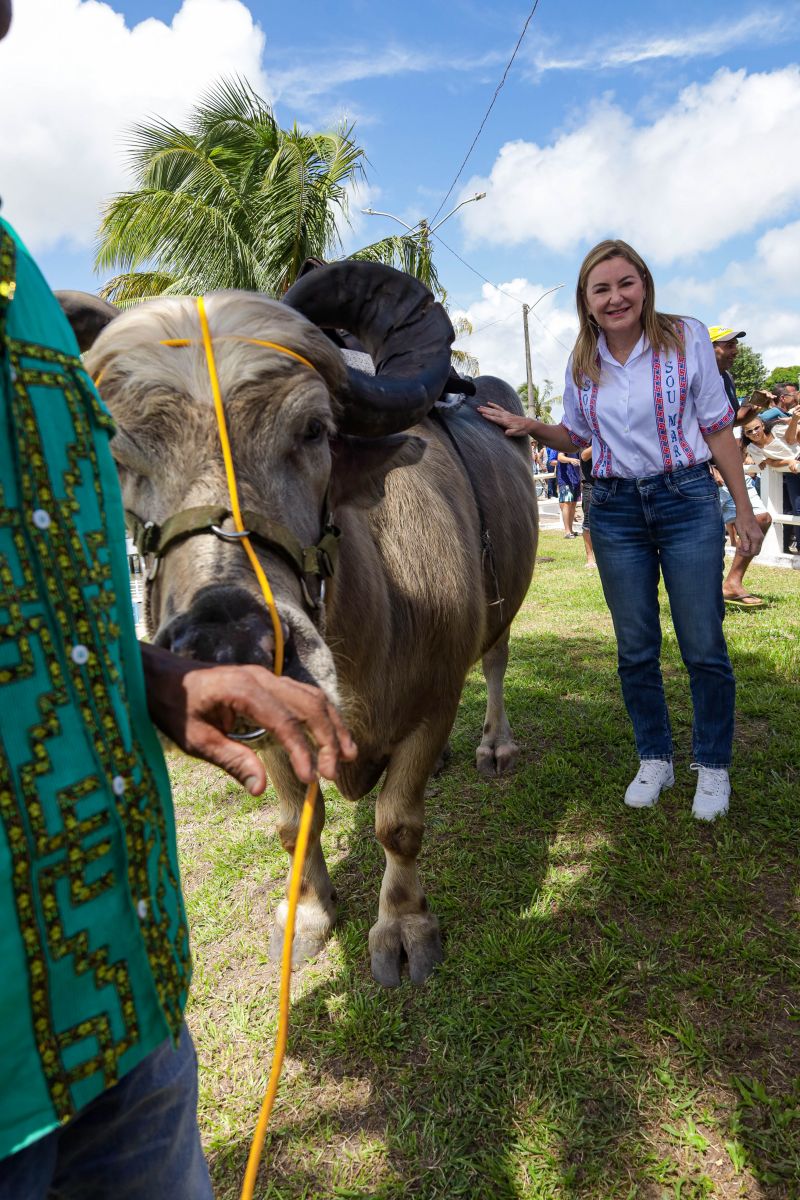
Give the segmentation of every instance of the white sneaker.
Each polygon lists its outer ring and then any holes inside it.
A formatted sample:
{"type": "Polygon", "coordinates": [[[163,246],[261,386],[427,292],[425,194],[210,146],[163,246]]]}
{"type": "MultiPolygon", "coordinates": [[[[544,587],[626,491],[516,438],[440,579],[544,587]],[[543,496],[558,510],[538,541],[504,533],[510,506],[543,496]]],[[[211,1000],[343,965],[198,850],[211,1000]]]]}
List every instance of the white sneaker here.
{"type": "Polygon", "coordinates": [[[729,806],[730,786],[728,769],[722,768],[712,768],[692,763],[691,769],[698,771],[698,780],[692,808],[692,813],[695,818],[712,822],[716,817],[726,814],[729,806]]]}
{"type": "Polygon", "coordinates": [[[624,799],[626,805],[636,808],[654,806],[662,790],[673,785],[674,781],[672,762],[668,760],[652,759],[641,760],[639,769],[636,776],[627,788],[624,799]]]}

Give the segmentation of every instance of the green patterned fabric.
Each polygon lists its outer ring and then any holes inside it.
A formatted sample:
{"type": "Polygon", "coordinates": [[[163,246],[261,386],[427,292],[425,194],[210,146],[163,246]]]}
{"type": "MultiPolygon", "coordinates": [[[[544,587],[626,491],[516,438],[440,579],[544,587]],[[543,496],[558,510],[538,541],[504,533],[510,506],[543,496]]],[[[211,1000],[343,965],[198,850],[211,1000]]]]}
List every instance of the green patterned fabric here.
{"type": "Polygon", "coordinates": [[[7,224],[0,220],[0,825],[0,1157],[21,1148],[66,1120],[164,1040],[179,1033],[190,976],[188,935],[179,882],[173,814],[165,763],[148,713],[131,605],[121,501],[109,445],[113,424],[83,368],[71,329],[35,264],[7,224]]]}

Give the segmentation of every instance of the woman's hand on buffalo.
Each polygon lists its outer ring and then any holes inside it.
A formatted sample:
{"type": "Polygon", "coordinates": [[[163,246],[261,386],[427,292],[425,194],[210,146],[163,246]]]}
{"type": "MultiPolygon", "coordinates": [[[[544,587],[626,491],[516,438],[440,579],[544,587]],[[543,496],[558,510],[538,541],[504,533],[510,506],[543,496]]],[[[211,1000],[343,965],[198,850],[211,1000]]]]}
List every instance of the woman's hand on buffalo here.
{"type": "Polygon", "coordinates": [[[358,750],[335,707],[320,689],[273,673],[258,665],[212,665],[190,661],[146,643],[141,643],[148,707],[154,723],[185,752],[215,764],[233,776],[254,796],[263,793],[267,782],[266,771],[259,755],[248,745],[228,737],[240,721],[265,730],[283,747],[299,780],[309,784],[318,774],[334,780],[341,762],[354,760],[358,750]]]}
{"type": "Polygon", "coordinates": [[[485,419],[502,427],[505,431],[506,436],[513,437],[530,435],[534,427],[534,422],[525,416],[512,413],[500,405],[492,402],[477,406],[477,410],[485,419]]]}

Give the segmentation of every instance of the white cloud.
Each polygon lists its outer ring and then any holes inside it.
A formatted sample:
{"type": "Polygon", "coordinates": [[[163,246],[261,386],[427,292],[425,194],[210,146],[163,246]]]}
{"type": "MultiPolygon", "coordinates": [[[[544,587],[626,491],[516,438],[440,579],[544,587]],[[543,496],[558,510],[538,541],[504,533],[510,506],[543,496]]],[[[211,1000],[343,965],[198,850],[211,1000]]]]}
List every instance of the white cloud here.
{"type": "Polygon", "coordinates": [[[521,301],[537,306],[529,315],[533,382],[540,386],[546,378],[552,380],[554,395],[562,394],[567,359],[577,334],[577,317],[574,311],[570,287],[546,296],[547,286],[517,278],[500,284],[501,291],[489,284],[483,285],[481,297],[468,307],[454,310],[456,316],[466,316],[473,326],[473,335],[457,341],[457,348],[467,350],[478,359],[481,373],[499,376],[515,387],[526,380],[523,326],[521,301]],[[510,297],[519,297],[519,303],[510,297]]]}
{"type": "Polygon", "coordinates": [[[346,85],[372,79],[388,78],[412,74],[473,72],[502,62],[505,52],[493,51],[471,56],[454,56],[449,47],[425,53],[416,45],[395,44],[379,50],[364,46],[330,47],[323,58],[315,59],[298,54],[299,61],[290,68],[268,67],[277,98],[287,104],[303,108],[318,97],[326,95],[346,85]]]}
{"type": "Polygon", "coordinates": [[[155,114],[179,123],[199,96],[222,75],[244,74],[260,94],[267,95],[267,83],[260,66],[265,37],[241,0],[185,0],[170,24],[150,18],[129,29],[123,16],[97,0],[27,0],[16,5],[11,33],[0,47],[0,110],[15,117],[6,121],[0,145],[0,185],[6,214],[34,250],[41,251],[64,239],[74,247],[90,246],[95,234],[102,200],[128,185],[124,159],[124,138],[131,125],[155,114]]]}
{"type": "Polygon", "coordinates": [[[671,311],[688,312],[708,323],[746,330],[748,344],[762,355],[768,369],[800,363],[800,314],[797,310],[796,292],[800,271],[800,220],[767,231],[756,243],[751,258],[730,262],[720,275],[699,279],[680,274],[658,285],[658,307],[671,311]]]}
{"type": "Polygon", "coordinates": [[[461,219],[470,241],[511,245],[537,241],[558,252],[573,251],[608,236],[622,236],[656,263],[669,263],[705,252],[797,207],[800,194],[800,158],[795,151],[800,123],[800,68],[795,66],[756,75],[722,69],[707,83],[684,88],[674,106],[653,123],[637,126],[629,112],[607,99],[593,104],[584,122],[546,146],[518,140],[502,146],[488,179],[474,176],[464,187],[462,197],[480,189],[488,192],[485,202],[463,208],[461,219]]]}
{"type": "Polygon", "coordinates": [[[776,288],[786,288],[793,299],[796,298],[800,281],[800,221],[796,221],[783,227],[770,230],[759,239],[756,249],[760,270],[776,288]]]}
{"type": "Polygon", "coordinates": [[[656,35],[649,37],[644,33],[631,40],[592,46],[591,54],[569,56],[538,52],[533,57],[534,70],[540,74],[547,71],[617,69],[662,59],[684,60],[696,58],[721,56],[742,45],[750,48],[754,44],[773,44],[786,37],[797,28],[797,14],[768,8],[761,8],[735,21],[722,21],[703,28],[683,28],[679,36],[656,35]]]}

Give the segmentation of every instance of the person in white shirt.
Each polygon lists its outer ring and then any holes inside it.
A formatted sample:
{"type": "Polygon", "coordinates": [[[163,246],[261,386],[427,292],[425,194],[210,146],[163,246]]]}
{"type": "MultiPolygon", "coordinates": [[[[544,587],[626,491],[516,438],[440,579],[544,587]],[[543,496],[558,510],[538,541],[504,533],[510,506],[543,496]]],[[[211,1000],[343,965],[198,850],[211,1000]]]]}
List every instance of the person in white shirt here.
{"type": "MultiPolygon", "coordinates": [[[[767,465],[785,473],[784,484],[784,506],[796,516],[800,516],[800,438],[797,433],[800,422],[800,405],[793,410],[787,424],[767,429],[762,419],[757,416],[744,424],[742,432],[742,454],[749,453],[751,460],[761,469],[767,465]]],[[[789,532],[786,548],[788,553],[800,555],[800,529],[796,526],[785,526],[789,532]]]]}
{"type": "Polygon", "coordinates": [[[734,727],[735,682],[722,629],[724,530],[717,488],[709,471],[712,456],[735,501],[737,533],[744,553],[756,554],[764,538],[747,494],[740,453],[732,432],[734,412],[725,392],[706,327],[696,320],[656,312],[652,274],[636,251],[622,240],[608,240],[592,248],[581,266],[576,295],[580,331],[567,369],[562,423],[553,426],[489,405],[478,409],[485,418],[503,427],[508,437],[528,434],[561,451],[592,444],[594,474],[591,527],[595,557],[618,641],[618,670],[640,760],[640,768],[625,794],[625,802],[632,807],[651,806],[674,781],[672,740],[660,666],[659,573],[663,575],[681,653],[689,674],[694,708],[693,755],[698,777],[692,812],[699,819],[712,820],[729,809],[729,773],[734,727]]]}

